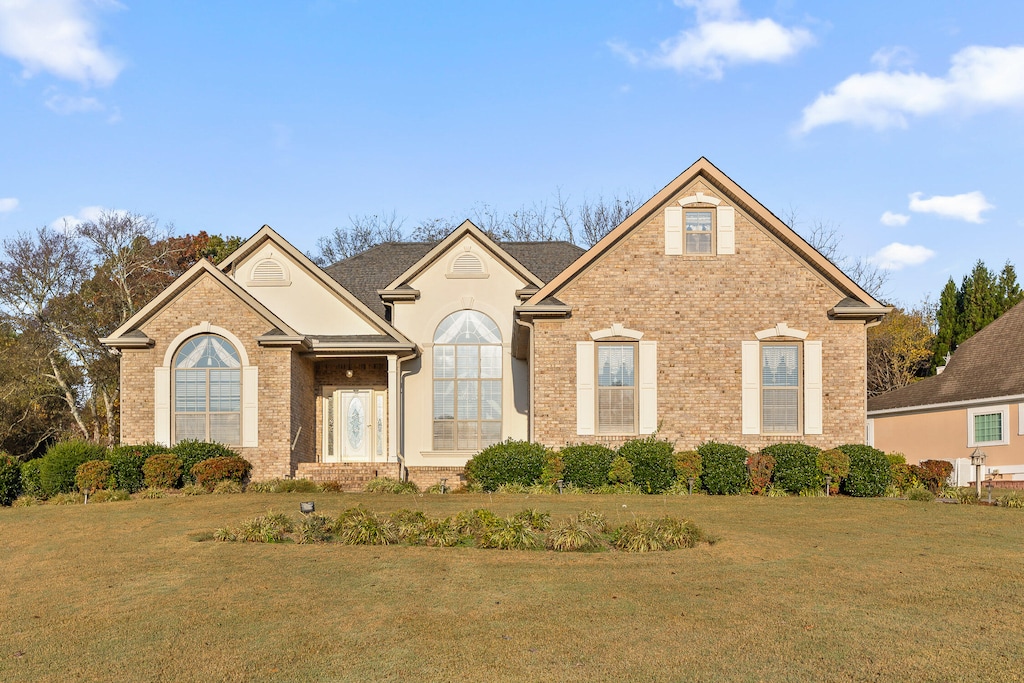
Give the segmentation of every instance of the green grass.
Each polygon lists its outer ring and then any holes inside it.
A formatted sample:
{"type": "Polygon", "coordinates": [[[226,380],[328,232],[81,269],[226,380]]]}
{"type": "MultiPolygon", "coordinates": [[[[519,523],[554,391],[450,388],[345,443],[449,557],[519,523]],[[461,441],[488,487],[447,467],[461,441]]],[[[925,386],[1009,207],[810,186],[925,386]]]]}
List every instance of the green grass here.
{"type": "Polygon", "coordinates": [[[165,498],[84,506],[41,506],[0,510],[0,681],[92,680],[241,681],[494,680],[665,681],[692,680],[1024,680],[1024,544],[1024,510],[903,501],[812,498],[467,495],[421,496],[300,493],[165,498]],[[720,540],[712,546],[637,555],[617,552],[569,553],[422,547],[223,543],[205,540],[216,527],[233,526],[271,509],[297,515],[299,501],[311,499],[331,516],[358,503],[378,512],[410,507],[438,517],[482,506],[507,516],[527,507],[551,513],[554,525],[588,507],[604,513],[612,525],[628,522],[634,514],[688,518],[720,540]]]}

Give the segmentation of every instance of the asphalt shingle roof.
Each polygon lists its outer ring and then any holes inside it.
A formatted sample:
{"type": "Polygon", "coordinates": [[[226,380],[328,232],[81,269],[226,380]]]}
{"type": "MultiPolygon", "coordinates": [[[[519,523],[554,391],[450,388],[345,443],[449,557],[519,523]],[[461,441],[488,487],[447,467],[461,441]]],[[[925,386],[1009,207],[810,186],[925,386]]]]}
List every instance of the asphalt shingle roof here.
{"type": "MultiPolygon", "coordinates": [[[[386,309],[376,290],[384,288],[426,255],[437,244],[422,242],[386,242],[371,248],[359,254],[326,267],[324,271],[372,310],[383,317],[386,309]]],[[[499,244],[505,251],[545,283],[549,281],[580,256],[585,251],[576,245],[562,241],[546,242],[509,242],[499,244]]]]}
{"type": "Polygon", "coordinates": [[[870,398],[867,403],[868,411],[894,409],[1024,394],[1024,363],[1020,361],[1021,348],[1024,343],[1024,302],[1018,304],[959,346],[953,354],[942,374],[921,380],[906,387],[870,398]]]}

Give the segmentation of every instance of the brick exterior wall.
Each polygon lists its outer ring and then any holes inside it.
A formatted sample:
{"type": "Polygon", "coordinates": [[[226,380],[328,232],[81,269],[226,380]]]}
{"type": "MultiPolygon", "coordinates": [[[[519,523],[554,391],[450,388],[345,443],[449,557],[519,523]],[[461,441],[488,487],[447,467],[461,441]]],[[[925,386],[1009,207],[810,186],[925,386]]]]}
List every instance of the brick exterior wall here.
{"type": "MultiPolygon", "coordinates": [[[[865,427],[865,376],[866,332],[863,323],[830,321],[826,312],[846,296],[824,281],[801,259],[736,208],[736,254],[717,256],[666,256],[664,246],[664,212],[660,209],[556,296],[573,309],[570,319],[537,321],[535,329],[533,439],[553,447],[582,442],[602,442],[614,447],[627,437],[576,436],[576,341],[591,341],[590,333],[618,323],[644,333],[643,340],[657,341],[658,418],[661,436],[675,442],[677,449],[690,449],[709,439],[736,444],[751,450],[782,441],[799,441],[823,447],[863,442],[865,427]],[[755,332],[776,326],[779,321],[809,333],[807,339],[823,341],[823,434],[798,437],[743,435],[741,420],[741,341],[755,340],[755,332]]],[[[680,191],[670,202],[700,191],[729,203],[727,197],[699,178],[680,191]]]]}
{"type": "MultiPolygon", "coordinates": [[[[293,435],[292,374],[293,369],[292,352],[289,348],[265,348],[258,345],[256,338],[270,330],[271,325],[209,275],[203,275],[141,326],[141,330],[156,342],[152,349],[124,349],[121,358],[121,442],[129,445],[154,440],[154,368],[162,365],[169,344],[183,331],[206,321],[229,331],[241,341],[252,365],[259,366],[259,447],[239,449],[242,456],[253,464],[253,480],[292,476],[291,445],[293,435]]],[[[304,418],[298,415],[297,420],[300,424],[304,418]]]]}
{"type": "Polygon", "coordinates": [[[421,491],[439,483],[442,478],[446,479],[446,486],[449,491],[464,487],[466,483],[464,472],[464,467],[416,466],[407,468],[407,479],[415,483],[421,491]]]}

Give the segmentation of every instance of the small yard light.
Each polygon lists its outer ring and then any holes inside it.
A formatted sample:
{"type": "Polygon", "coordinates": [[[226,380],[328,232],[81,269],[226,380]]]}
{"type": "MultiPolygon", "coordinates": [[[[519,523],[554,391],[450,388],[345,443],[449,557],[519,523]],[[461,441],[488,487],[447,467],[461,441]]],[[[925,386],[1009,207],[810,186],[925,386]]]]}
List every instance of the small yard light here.
{"type": "Polygon", "coordinates": [[[563,479],[559,479],[556,483],[559,491],[559,495],[563,493],[564,480],[563,479]]]}
{"type": "Polygon", "coordinates": [[[447,478],[441,478],[440,481],[441,491],[442,495],[446,493],[446,486],[447,478]]]}
{"type": "Polygon", "coordinates": [[[971,455],[971,465],[975,467],[975,477],[978,497],[981,497],[982,476],[981,472],[987,457],[984,451],[977,447],[971,455]]]}
{"type": "Polygon", "coordinates": [[[300,512],[303,514],[309,514],[315,512],[315,504],[312,500],[307,502],[300,502],[300,512]]]}
{"type": "Polygon", "coordinates": [[[988,495],[988,503],[991,504],[992,502],[992,496],[994,485],[993,479],[989,479],[984,483],[987,489],[988,495]]]}
{"type": "Polygon", "coordinates": [[[826,484],[825,491],[825,495],[827,498],[830,494],[830,490],[832,479],[832,475],[825,475],[826,484]]]}
{"type": "Polygon", "coordinates": [[[688,488],[688,495],[692,495],[693,493],[693,489],[695,481],[695,478],[691,476],[687,478],[688,488]]]}

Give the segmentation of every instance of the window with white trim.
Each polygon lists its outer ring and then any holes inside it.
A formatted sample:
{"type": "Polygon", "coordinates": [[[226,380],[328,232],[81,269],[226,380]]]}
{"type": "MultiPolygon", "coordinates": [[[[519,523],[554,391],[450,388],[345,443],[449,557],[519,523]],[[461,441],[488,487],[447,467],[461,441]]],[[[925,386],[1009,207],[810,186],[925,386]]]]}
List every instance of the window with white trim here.
{"type": "Polygon", "coordinates": [[[438,325],[433,340],[433,449],[440,451],[457,450],[478,451],[501,440],[502,410],[502,340],[500,331],[494,321],[479,311],[461,310],[447,317],[438,325]]]}
{"type": "Polygon", "coordinates": [[[602,434],[636,434],[638,404],[636,374],[638,343],[598,343],[596,347],[597,405],[597,433],[602,434]]]}
{"type": "Polygon", "coordinates": [[[182,344],[175,356],[173,367],[173,443],[190,439],[213,441],[236,446],[241,444],[241,362],[238,352],[230,342],[217,335],[205,334],[190,338],[182,344]]]}
{"type": "Polygon", "coordinates": [[[761,434],[797,434],[801,432],[801,400],[800,343],[769,342],[761,342],[761,434]]]}
{"type": "Polygon", "coordinates": [[[968,447],[991,445],[1004,445],[1009,443],[1009,406],[987,406],[978,408],[971,408],[967,409],[968,429],[968,447]]]}
{"type": "Polygon", "coordinates": [[[685,254],[709,255],[713,254],[713,212],[709,210],[686,210],[685,215],[685,254]]]}

